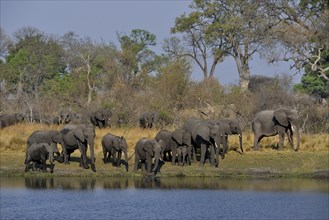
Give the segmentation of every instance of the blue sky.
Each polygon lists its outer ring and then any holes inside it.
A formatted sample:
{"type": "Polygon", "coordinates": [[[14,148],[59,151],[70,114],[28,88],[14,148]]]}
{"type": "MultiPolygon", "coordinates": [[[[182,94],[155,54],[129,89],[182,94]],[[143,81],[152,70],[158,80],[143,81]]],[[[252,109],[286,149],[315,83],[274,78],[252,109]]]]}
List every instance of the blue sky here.
{"type": "MultiPolygon", "coordinates": [[[[1,26],[7,35],[10,35],[22,27],[31,26],[39,29],[47,34],[53,34],[57,36],[61,36],[69,31],[73,31],[81,37],[88,36],[99,42],[103,39],[106,42],[112,42],[118,45],[117,40],[117,32],[122,33],[129,33],[133,29],[144,29],[156,35],[158,44],[154,50],[158,53],[162,53],[162,43],[164,39],[170,37],[170,29],[174,24],[175,18],[184,13],[189,11],[188,5],[193,1],[189,0],[146,0],[142,1],[136,0],[111,1],[113,0],[91,1],[80,1],[76,0],[70,1],[60,0],[54,1],[4,0],[0,0],[0,16],[1,26]]],[[[283,62],[276,65],[269,65],[264,61],[256,57],[250,62],[251,74],[271,76],[286,73],[292,76],[294,82],[300,82],[300,75],[294,75],[289,64],[283,62]]],[[[235,62],[232,58],[228,58],[217,67],[215,76],[223,84],[238,84],[238,74],[235,62]]],[[[197,80],[202,79],[202,73],[195,65],[192,75],[192,79],[197,80]]]]}

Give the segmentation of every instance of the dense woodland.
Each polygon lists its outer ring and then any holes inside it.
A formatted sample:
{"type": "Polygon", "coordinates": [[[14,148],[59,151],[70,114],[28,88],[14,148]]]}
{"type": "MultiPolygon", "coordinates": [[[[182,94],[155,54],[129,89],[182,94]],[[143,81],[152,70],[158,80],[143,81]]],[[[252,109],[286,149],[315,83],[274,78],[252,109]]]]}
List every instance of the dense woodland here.
{"type": "Polygon", "coordinates": [[[156,36],[147,30],[134,29],[129,33],[117,33],[118,46],[111,42],[97,42],[88,37],[81,37],[70,31],[62,36],[42,32],[35,27],[23,27],[10,36],[1,28],[0,91],[0,110],[1,114],[17,112],[28,114],[35,112],[45,116],[58,115],[60,111],[69,110],[74,112],[91,111],[98,109],[106,109],[112,112],[111,119],[114,126],[118,118],[127,126],[138,126],[138,116],[145,111],[158,111],[164,121],[164,125],[176,126],[185,119],[192,116],[210,118],[233,118],[239,120],[244,129],[250,129],[250,123],[256,113],[261,110],[282,107],[296,108],[299,112],[301,126],[304,132],[316,133],[329,132],[329,112],[328,108],[329,86],[329,6],[326,0],[271,0],[267,1],[225,0],[195,0],[190,4],[191,12],[177,17],[171,31],[172,37],[162,42],[158,42],[156,36]],[[250,72],[249,63],[254,55],[259,55],[270,63],[281,61],[291,61],[293,70],[303,72],[301,83],[292,86],[291,76],[286,74],[273,77],[258,76],[250,72]],[[226,57],[234,57],[239,75],[239,85],[224,86],[213,76],[226,75],[225,70],[216,68],[226,57]],[[191,79],[192,63],[199,67],[196,71],[204,77],[201,82],[191,79]],[[153,52],[153,47],[160,43],[164,47],[161,54],[153,52]]]}

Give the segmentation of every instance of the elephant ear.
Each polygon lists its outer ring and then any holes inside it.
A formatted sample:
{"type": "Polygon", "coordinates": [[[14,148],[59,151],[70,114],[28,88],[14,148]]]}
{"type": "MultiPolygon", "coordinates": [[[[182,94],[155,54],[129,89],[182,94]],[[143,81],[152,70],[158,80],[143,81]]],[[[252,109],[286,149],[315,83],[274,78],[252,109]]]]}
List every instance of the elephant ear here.
{"type": "Polygon", "coordinates": [[[102,120],[103,119],[102,114],[100,111],[97,111],[94,116],[96,116],[94,117],[98,120],[102,120]]]}
{"type": "Polygon", "coordinates": [[[175,140],[179,145],[183,145],[183,133],[180,129],[176,129],[178,130],[173,131],[172,136],[173,140],[175,140]]]}
{"type": "Polygon", "coordinates": [[[153,145],[154,145],[151,141],[147,141],[144,146],[143,149],[153,157],[153,145]]]}
{"type": "Polygon", "coordinates": [[[58,135],[52,137],[52,141],[56,143],[61,143],[62,139],[62,137],[59,133],[58,135]]]}
{"type": "Polygon", "coordinates": [[[274,115],[275,119],[279,122],[280,125],[287,127],[289,124],[289,123],[286,111],[285,109],[280,109],[275,111],[274,110],[274,115]]]}
{"type": "Polygon", "coordinates": [[[86,141],[85,140],[84,134],[82,129],[78,128],[79,129],[75,129],[73,130],[74,136],[82,142],[86,141]]]}

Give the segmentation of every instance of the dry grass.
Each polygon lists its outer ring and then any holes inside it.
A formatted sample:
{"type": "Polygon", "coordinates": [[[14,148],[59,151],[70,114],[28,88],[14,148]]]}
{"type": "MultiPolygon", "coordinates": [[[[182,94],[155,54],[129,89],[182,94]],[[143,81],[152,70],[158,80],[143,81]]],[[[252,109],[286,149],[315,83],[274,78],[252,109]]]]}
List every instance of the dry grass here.
{"type": "MultiPolygon", "coordinates": [[[[244,155],[234,152],[239,150],[239,140],[237,136],[229,136],[229,142],[230,150],[225,159],[220,161],[220,168],[210,168],[208,162],[203,168],[199,168],[197,163],[187,167],[172,166],[169,162],[163,166],[161,175],[174,176],[212,176],[238,174],[247,174],[256,170],[263,172],[278,173],[286,175],[293,175],[305,173],[311,173],[318,170],[324,170],[328,171],[329,163],[329,134],[305,135],[301,135],[301,146],[299,152],[294,152],[286,139],[284,151],[279,151],[272,149],[278,143],[278,137],[264,138],[261,142],[262,149],[257,152],[252,151],[253,141],[253,133],[245,133],[243,139],[244,155]]],[[[0,175],[24,175],[24,160],[26,141],[31,133],[37,130],[49,130],[51,129],[60,130],[63,126],[51,126],[35,124],[19,124],[14,126],[8,127],[0,130],[0,164],[1,170],[0,175]]],[[[130,172],[126,173],[123,168],[115,168],[108,164],[104,164],[101,159],[102,155],[101,139],[105,134],[110,133],[120,136],[124,136],[128,145],[128,155],[133,155],[135,143],[142,137],[151,138],[155,137],[158,130],[154,129],[149,130],[138,128],[108,128],[106,129],[96,129],[95,147],[97,174],[92,174],[90,170],[85,170],[78,167],[77,163],[72,163],[71,165],[57,164],[55,170],[56,175],[75,175],[120,176],[135,175],[130,172]]],[[[131,171],[134,163],[132,159],[129,163],[129,170],[131,171]]],[[[79,152],[75,151],[73,156],[79,157],[79,152]]]]}

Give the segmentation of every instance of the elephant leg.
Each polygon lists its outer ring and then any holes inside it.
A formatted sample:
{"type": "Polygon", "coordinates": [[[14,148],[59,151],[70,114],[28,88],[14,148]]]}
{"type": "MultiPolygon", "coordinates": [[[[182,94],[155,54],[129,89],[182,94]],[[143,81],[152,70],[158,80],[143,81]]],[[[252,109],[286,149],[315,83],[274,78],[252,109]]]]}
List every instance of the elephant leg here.
{"type": "Polygon", "coordinates": [[[219,151],[220,151],[219,147],[216,147],[215,150],[215,154],[216,158],[215,163],[215,167],[218,167],[219,165],[219,151]]]}
{"type": "Polygon", "coordinates": [[[283,149],[285,134],[285,132],[281,132],[280,134],[279,132],[279,140],[278,149],[281,150],[283,149]]]}
{"type": "Polygon", "coordinates": [[[294,146],[293,141],[293,132],[289,129],[287,130],[286,131],[286,132],[288,139],[290,145],[293,146],[294,146]]]}
{"type": "Polygon", "coordinates": [[[136,154],[135,156],[135,162],[133,172],[137,172],[138,168],[139,156],[138,158],[136,154]]]}
{"type": "MultiPolygon", "coordinates": [[[[171,159],[172,165],[175,165],[176,161],[176,154],[178,153],[177,150],[178,149],[172,149],[172,158],[171,159]]],[[[179,156],[178,157],[179,159],[179,156]]]]}
{"type": "Polygon", "coordinates": [[[102,144],[103,158],[104,165],[107,161],[106,162],[107,158],[106,160],[107,152],[107,151],[103,145],[102,144]]]}
{"type": "Polygon", "coordinates": [[[54,163],[52,161],[50,167],[51,173],[53,173],[54,167],[54,163]]]}
{"type": "Polygon", "coordinates": [[[207,147],[206,144],[201,144],[201,155],[200,159],[199,166],[203,166],[205,161],[207,147]]]}
{"type": "Polygon", "coordinates": [[[196,147],[194,146],[192,146],[192,150],[193,158],[194,161],[197,161],[196,152],[196,147]]]}
{"type": "Polygon", "coordinates": [[[42,166],[42,172],[46,172],[46,158],[42,158],[42,164],[43,168],[42,166]]]}
{"type": "Polygon", "coordinates": [[[254,151],[256,151],[260,149],[260,148],[259,144],[262,138],[262,136],[255,134],[254,135],[254,151]]]}
{"type": "Polygon", "coordinates": [[[122,151],[120,151],[122,150],[118,151],[118,155],[116,165],[118,168],[120,165],[122,155],[122,151]]]}
{"type": "Polygon", "coordinates": [[[210,150],[210,163],[211,167],[214,167],[215,165],[215,150],[213,146],[211,145],[209,146],[210,150]]]}
{"type": "Polygon", "coordinates": [[[66,146],[63,146],[64,163],[66,164],[70,164],[69,160],[66,146]]]}
{"type": "Polygon", "coordinates": [[[87,147],[82,144],[82,142],[81,144],[79,140],[78,142],[79,148],[81,155],[81,160],[82,164],[85,169],[89,169],[88,160],[86,153],[87,151],[87,147]]]}

